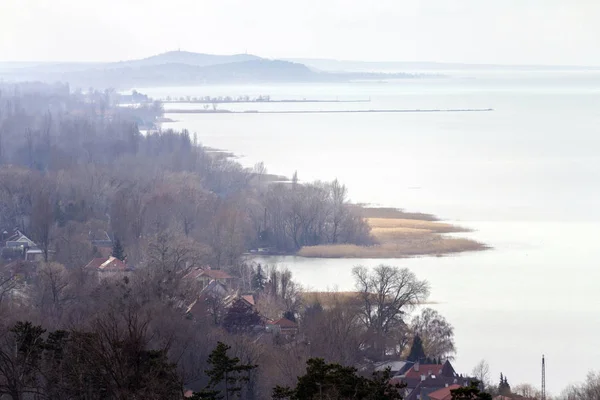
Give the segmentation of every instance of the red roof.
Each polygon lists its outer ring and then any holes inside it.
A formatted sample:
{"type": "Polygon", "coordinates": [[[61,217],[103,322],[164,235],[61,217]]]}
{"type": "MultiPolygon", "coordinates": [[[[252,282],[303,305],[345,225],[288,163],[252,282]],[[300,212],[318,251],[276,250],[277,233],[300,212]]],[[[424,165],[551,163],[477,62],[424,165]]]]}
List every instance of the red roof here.
{"type": "Polygon", "coordinates": [[[112,257],[100,258],[95,258],[87,264],[85,268],[93,269],[101,271],[123,271],[127,269],[127,265],[122,261],[118,259],[111,256],[112,257]]]}
{"type": "Polygon", "coordinates": [[[429,393],[428,396],[431,400],[450,400],[451,398],[451,390],[454,390],[460,388],[461,386],[457,384],[454,384],[447,387],[442,388],[436,391],[429,393]]]}
{"type": "Polygon", "coordinates": [[[232,279],[233,277],[225,272],[221,270],[215,270],[208,268],[197,267],[193,269],[185,275],[183,279],[191,279],[196,280],[204,276],[210,279],[232,279]]]}
{"type": "Polygon", "coordinates": [[[250,304],[254,306],[255,304],[254,296],[252,295],[242,295],[241,297],[250,304]]]}
{"type": "Polygon", "coordinates": [[[87,269],[98,269],[102,263],[106,262],[108,258],[94,258],[93,260],[88,263],[85,267],[87,269]]]}
{"type": "Polygon", "coordinates": [[[218,270],[206,269],[197,275],[198,277],[205,276],[209,277],[211,279],[232,279],[233,277],[225,272],[221,270],[218,270]]]}
{"type": "Polygon", "coordinates": [[[296,328],[298,327],[297,324],[290,320],[285,318],[282,318],[272,323],[272,325],[277,325],[281,327],[282,328],[296,328]]]}
{"type": "Polygon", "coordinates": [[[417,379],[421,377],[421,375],[441,375],[442,371],[443,365],[437,364],[415,364],[405,373],[405,377],[411,379],[409,378],[417,379]],[[414,369],[418,366],[418,371],[414,369]]]}

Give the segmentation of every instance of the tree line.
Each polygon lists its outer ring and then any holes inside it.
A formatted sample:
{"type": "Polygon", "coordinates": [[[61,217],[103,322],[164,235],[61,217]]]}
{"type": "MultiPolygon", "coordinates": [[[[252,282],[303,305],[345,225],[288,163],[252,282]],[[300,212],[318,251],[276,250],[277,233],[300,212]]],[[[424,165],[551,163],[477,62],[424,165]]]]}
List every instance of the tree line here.
{"type": "Polygon", "coordinates": [[[368,244],[372,242],[367,224],[349,208],[346,188],[337,181],[330,183],[273,183],[262,164],[252,168],[244,168],[225,154],[211,151],[199,144],[195,135],[167,130],[141,135],[137,127],[140,118],[148,119],[148,113],[155,117],[162,113],[161,107],[135,108],[116,107],[111,102],[112,92],[69,93],[68,87],[44,87],[45,91],[33,92],[15,86],[0,92],[0,228],[9,231],[17,227],[42,246],[47,261],[49,251],[55,251],[60,262],[71,267],[94,254],[87,237],[90,232],[105,231],[120,239],[132,263],[143,260],[143,252],[150,239],[166,232],[181,241],[192,240],[204,251],[207,262],[214,266],[233,265],[245,251],[259,247],[278,252],[294,252],[303,246],[327,243],[368,244]]]}

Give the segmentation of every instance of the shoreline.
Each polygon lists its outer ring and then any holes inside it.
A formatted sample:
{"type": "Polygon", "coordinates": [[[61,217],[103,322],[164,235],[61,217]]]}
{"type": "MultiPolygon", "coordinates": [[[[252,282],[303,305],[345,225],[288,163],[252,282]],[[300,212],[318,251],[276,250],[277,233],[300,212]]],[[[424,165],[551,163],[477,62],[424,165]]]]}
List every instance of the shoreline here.
{"type": "Polygon", "coordinates": [[[381,109],[359,110],[295,110],[273,111],[263,111],[253,110],[237,111],[213,109],[170,109],[164,113],[181,114],[303,114],[356,113],[450,113],[473,112],[491,112],[495,110],[491,108],[483,108],[481,109],[381,109]]]}
{"type": "Polygon", "coordinates": [[[375,259],[406,258],[424,256],[432,256],[441,257],[459,253],[488,250],[490,246],[465,237],[453,237],[446,235],[452,233],[468,233],[472,230],[459,226],[440,221],[434,216],[427,214],[407,213],[399,209],[385,208],[371,208],[357,206],[358,210],[371,228],[371,233],[377,243],[369,246],[363,246],[348,244],[335,244],[308,246],[302,248],[294,255],[307,258],[336,258],[340,259],[363,258],[375,259]]]}
{"type": "MultiPolygon", "coordinates": [[[[395,258],[399,259],[423,256],[430,256],[441,257],[461,253],[487,250],[493,248],[488,245],[466,237],[454,237],[446,235],[453,233],[467,233],[472,231],[463,227],[444,222],[434,215],[420,212],[406,212],[399,208],[385,207],[370,207],[363,203],[349,204],[350,211],[365,219],[370,228],[375,243],[371,245],[337,244],[327,244],[303,247],[294,253],[266,251],[258,249],[250,249],[245,253],[249,255],[274,256],[295,256],[309,258],[329,258],[348,259],[357,258],[386,259],[395,258]]],[[[285,176],[269,173],[262,176],[265,184],[292,182],[285,176]]],[[[224,150],[206,146],[208,150],[216,156],[234,158],[238,158],[234,153],[224,150]]]]}

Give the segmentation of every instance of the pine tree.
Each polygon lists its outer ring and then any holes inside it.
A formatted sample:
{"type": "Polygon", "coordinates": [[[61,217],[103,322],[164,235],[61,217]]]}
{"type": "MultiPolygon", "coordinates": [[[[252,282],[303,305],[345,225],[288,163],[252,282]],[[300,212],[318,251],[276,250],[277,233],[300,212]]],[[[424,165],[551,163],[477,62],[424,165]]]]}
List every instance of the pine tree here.
{"type": "Polygon", "coordinates": [[[511,393],[511,388],[507,380],[506,376],[504,376],[501,372],[500,378],[500,382],[498,386],[498,392],[499,394],[504,396],[512,394],[511,393]]]}
{"type": "Polygon", "coordinates": [[[257,267],[257,268],[252,277],[252,286],[253,290],[259,291],[263,291],[265,287],[266,281],[266,277],[263,272],[262,267],[259,263],[257,267]]]}
{"type": "Polygon", "coordinates": [[[422,341],[419,335],[418,334],[414,337],[413,341],[408,358],[407,359],[408,361],[417,362],[426,358],[426,356],[423,347],[422,341]]]}
{"type": "Polygon", "coordinates": [[[124,261],[126,257],[126,256],[124,252],[124,248],[119,238],[115,238],[115,240],[113,244],[112,255],[114,257],[122,261],[124,261]]]}
{"type": "Polygon", "coordinates": [[[205,390],[194,394],[192,399],[208,399],[212,400],[225,399],[227,400],[231,397],[238,395],[242,390],[242,384],[248,382],[249,379],[246,373],[256,368],[256,365],[244,364],[240,364],[240,359],[236,357],[232,358],[228,356],[227,352],[231,347],[219,341],[216,347],[209,356],[208,361],[212,368],[205,371],[210,380],[205,390]]]}
{"type": "Polygon", "coordinates": [[[382,373],[374,373],[371,379],[361,376],[355,367],[349,367],[334,363],[330,364],[319,358],[312,358],[307,361],[306,373],[297,378],[297,384],[295,388],[277,386],[273,389],[272,398],[279,400],[289,399],[293,400],[316,399],[351,399],[374,400],[398,400],[403,398],[399,389],[407,385],[390,384],[391,374],[388,369],[382,373]]]}

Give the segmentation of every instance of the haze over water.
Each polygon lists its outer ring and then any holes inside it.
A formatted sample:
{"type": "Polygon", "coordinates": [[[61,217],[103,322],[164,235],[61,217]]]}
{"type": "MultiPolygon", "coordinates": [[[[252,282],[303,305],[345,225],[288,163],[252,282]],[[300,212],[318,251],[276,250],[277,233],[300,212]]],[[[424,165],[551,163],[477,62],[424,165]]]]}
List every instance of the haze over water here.
{"type": "MultiPolygon", "coordinates": [[[[348,186],[352,201],[431,213],[477,230],[465,235],[494,246],[493,250],[441,258],[430,257],[395,260],[329,260],[286,257],[267,260],[287,265],[302,284],[313,289],[352,289],[351,267],[358,264],[373,265],[384,263],[407,267],[431,283],[434,306],[454,325],[457,345],[456,370],[467,374],[482,357],[490,362],[494,381],[502,370],[513,386],[526,381],[539,387],[541,354],[547,354],[547,387],[556,394],[569,383],[583,379],[589,370],[599,366],[600,350],[594,345],[600,326],[600,272],[597,264],[600,254],[596,241],[600,230],[600,72],[499,72],[483,74],[464,72],[447,79],[420,79],[383,83],[187,87],[183,88],[138,88],[152,97],[270,95],[272,99],[371,99],[370,103],[221,104],[218,108],[243,110],[356,109],[421,109],[494,108],[493,112],[461,113],[346,114],[165,114],[178,122],[164,124],[164,128],[190,129],[204,145],[234,152],[246,166],[263,160],[269,172],[291,176],[296,169],[302,181],[339,179],[348,186]]],[[[202,107],[177,104],[165,108],[202,107]]]]}

